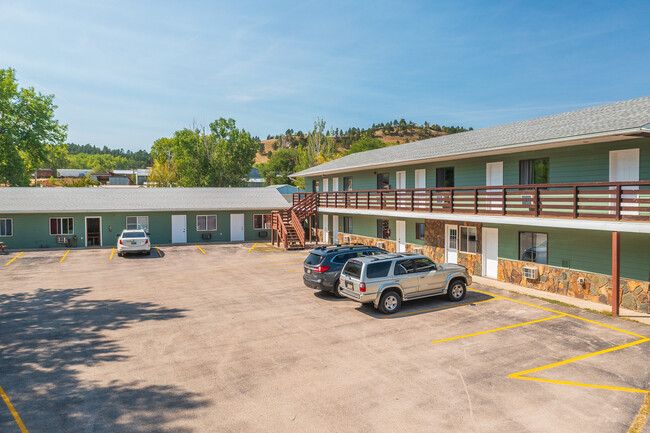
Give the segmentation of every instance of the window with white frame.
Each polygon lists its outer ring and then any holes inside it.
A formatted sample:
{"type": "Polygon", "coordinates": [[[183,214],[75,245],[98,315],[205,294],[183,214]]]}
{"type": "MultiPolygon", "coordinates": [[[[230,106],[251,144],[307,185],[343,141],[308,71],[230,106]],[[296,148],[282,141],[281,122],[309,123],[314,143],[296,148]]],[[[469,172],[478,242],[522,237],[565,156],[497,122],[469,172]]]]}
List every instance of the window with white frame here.
{"type": "Polygon", "coordinates": [[[0,237],[9,237],[13,236],[13,220],[10,218],[0,218],[0,237]]]}
{"type": "Polygon", "coordinates": [[[137,229],[141,229],[148,233],[149,231],[149,216],[126,216],[126,229],[129,230],[137,229]]]}
{"type": "Polygon", "coordinates": [[[253,228],[258,230],[265,229],[271,229],[272,225],[272,221],[271,216],[270,214],[254,214],[253,217],[253,228]]]}
{"type": "Polygon", "coordinates": [[[55,218],[49,218],[50,228],[50,235],[69,235],[74,234],[74,219],[71,217],[59,217],[55,218]]]}
{"type": "Polygon", "coordinates": [[[196,231],[216,231],[217,227],[217,215],[196,215],[196,231]]]}
{"type": "Polygon", "coordinates": [[[477,228],[475,227],[461,226],[460,235],[460,251],[466,253],[473,254],[477,254],[477,228]]]}

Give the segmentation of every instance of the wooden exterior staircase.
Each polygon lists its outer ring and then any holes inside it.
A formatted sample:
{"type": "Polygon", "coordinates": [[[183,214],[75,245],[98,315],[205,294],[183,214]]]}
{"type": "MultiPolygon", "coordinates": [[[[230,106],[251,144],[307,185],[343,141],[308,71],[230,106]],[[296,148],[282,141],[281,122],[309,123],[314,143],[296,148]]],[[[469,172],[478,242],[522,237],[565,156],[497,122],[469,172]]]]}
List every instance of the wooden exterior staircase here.
{"type": "Polygon", "coordinates": [[[272,218],[271,241],[278,246],[282,246],[286,249],[305,249],[307,234],[303,226],[303,222],[309,220],[309,229],[308,231],[309,241],[311,241],[311,237],[312,217],[317,215],[317,194],[301,195],[301,200],[294,204],[290,209],[279,211],[273,211],[271,214],[272,218]]]}

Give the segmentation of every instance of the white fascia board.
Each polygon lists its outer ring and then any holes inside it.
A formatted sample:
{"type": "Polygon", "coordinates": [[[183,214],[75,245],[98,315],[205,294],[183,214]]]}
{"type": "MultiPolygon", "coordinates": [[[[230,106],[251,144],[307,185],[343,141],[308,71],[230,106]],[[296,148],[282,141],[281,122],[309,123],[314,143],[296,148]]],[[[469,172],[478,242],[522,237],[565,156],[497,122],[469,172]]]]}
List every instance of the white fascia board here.
{"type": "Polygon", "coordinates": [[[628,129],[588,134],[522,143],[506,145],[478,150],[463,152],[451,153],[445,156],[430,158],[426,158],[414,159],[402,161],[351,167],[331,170],[318,171],[306,174],[296,173],[290,175],[289,178],[320,176],[375,169],[418,164],[424,164],[441,161],[461,159],[499,154],[504,154],[518,152],[524,150],[530,151],[585,144],[590,144],[590,142],[608,142],[609,138],[616,139],[611,141],[616,141],[628,139],[636,139],[640,137],[626,135],[640,132],[642,128],[637,127],[628,129]]]}
{"type": "Polygon", "coordinates": [[[520,225],[542,227],[575,229],[624,232],[635,233],[645,233],[650,234],[650,222],[632,222],[568,219],[533,217],[523,217],[492,215],[458,214],[442,213],[412,212],[381,210],[366,210],[326,208],[318,208],[318,212],[337,214],[344,214],[383,217],[456,221],[463,221],[494,224],[520,225]]]}
{"type": "Polygon", "coordinates": [[[207,209],[203,208],[199,209],[186,209],[188,208],[176,209],[171,208],[165,209],[104,209],[70,210],[66,209],[56,210],[22,210],[0,211],[0,215],[19,214],[50,214],[81,213],[104,213],[108,214],[113,213],[119,213],[130,212],[134,213],[153,212],[176,212],[180,213],[187,212],[232,212],[236,211],[240,212],[244,211],[283,210],[291,208],[289,204],[281,206],[264,207],[256,208],[235,208],[213,209],[207,209]]]}

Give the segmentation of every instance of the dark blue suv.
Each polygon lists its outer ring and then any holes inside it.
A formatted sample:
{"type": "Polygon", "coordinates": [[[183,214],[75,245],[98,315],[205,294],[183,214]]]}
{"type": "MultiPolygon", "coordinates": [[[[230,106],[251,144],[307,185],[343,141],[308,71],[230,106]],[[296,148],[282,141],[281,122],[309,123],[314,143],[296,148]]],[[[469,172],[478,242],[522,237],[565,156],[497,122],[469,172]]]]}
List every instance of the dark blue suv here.
{"type": "Polygon", "coordinates": [[[388,251],[372,246],[358,245],[341,246],[340,245],[319,247],[311,251],[309,255],[304,262],[304,270],[303,281],[306,286],[311,288],[333,293],[336,297],[342,297],[338,289],[340,273],[346,262],[350,259],[358,257],[374,255],[385,253],[388,251]]]}

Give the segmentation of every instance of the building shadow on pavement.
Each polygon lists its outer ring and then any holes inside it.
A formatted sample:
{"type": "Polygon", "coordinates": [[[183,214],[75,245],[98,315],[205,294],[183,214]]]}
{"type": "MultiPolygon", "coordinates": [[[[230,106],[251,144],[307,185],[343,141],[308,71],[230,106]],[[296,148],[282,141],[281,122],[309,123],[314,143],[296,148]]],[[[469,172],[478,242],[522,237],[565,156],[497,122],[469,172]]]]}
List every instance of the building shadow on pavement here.
{"type": "MultiPolygon", "coordinates": [[[[108,384],[104,381],[81,380],[79,369],[91,367],[102,363],[118,363],[129,358],[118,341],[107,337],[108,331],[127,328],[142,322],[171,320],[182,318],[186,310],[161,307],[153,303],[84,299],[90,288],[78,288],[62,290],[40,289],[35,292],[0,295],[0,383],[29,432],[183,432],[191,430],[179,428],[177,422],[188,417],[191,412],[209,404],[199,395],[175,386],[114,380],[108,384]]],[[[0,432],[20,431],[5,403],[0,401],[0,432]]]]}

